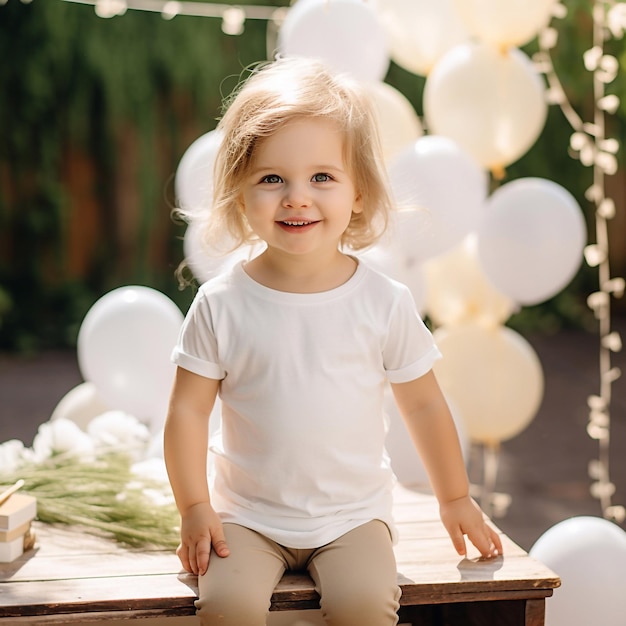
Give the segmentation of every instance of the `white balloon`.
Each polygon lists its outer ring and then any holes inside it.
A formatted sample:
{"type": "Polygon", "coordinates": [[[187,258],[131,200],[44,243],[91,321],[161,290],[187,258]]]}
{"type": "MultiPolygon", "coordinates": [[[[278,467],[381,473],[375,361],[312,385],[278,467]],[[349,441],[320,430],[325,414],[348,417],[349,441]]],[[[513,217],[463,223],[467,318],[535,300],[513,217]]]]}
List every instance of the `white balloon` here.
{"type": "Polygon", "coordinates": [[[446,137],[430,135],[420,138],[394,160],[389,169],[390,182],[399,211],[395,215],[392,234],[406,258],[419,262],[447,251],[459,244],[467,234],[477,227],[488,192],[488,176],[475,161],[452,140],[446,137]]]}
{"type": "Polygon", "coordinates": [[[80,384],[68,391],[58,403],[52,413],[50,420],[65,419],[72,421],[82,429],[85,430],[92,419],[110,410],[100,395],[94,383],[87,381],[80,384]]]}
{"type": "Polygon", "coordinates": [[[104,295],[89,309],[80,327],[77,347],[79,368],[85,380],[93,383],[106,404],[113,409],[124,411],[149,424],[152,431],[158,430],[164,422],[175,369],[170,357],[183,321],[183,316],[176,304],[159,291],[143,286],[126,286],[111,291],[104,295]]]}
{"type": "Polygon", "coordinates": [[[183,249],[186,262],[197,280],[202,283],[208,280],[219,273],[225,261],[225,256],[218,251],[212,253],[206,250],[202,242],[202,236],[203,220],[193,219],[187,226],[184,236],[183,243],[183,249]]]}
{"type": "Polygon", "coordinates": [[[201,283],[205,282],[214,277],[233,268],[237,264],[242,261],[248,260],[256,256],[265,248],[265,244],[245,245],[226,253],[230,246],[230,242],[226,242],[224,250],[211,250],[202,241],[201,231],[203,226],[203,220],[193,219],[188,225],[184,235],[183,246],[186,261],[196,279],[201,283]]]}
{"type": "Polygon", "coordinates": [[[212,130],[195,140],[184,153],[177,168],[175,179],[175,190],[178,206],[187,212],[196,213],[210,209],[212,205],[213,183],[213,169],[216,155],[222,140],[222,132],[217,130],[212,130]]]}
{"type": "MultiPolygon", "coordinates": [[[[388,391],[385,397],[385,406],[387,417],[389,421],[389,427],[385,445],[390,458],[392,468],[399,482],[405,485],[429,485],[428,475],[421,459],[411,439],[405,424],[396,406],[392,393],[388,391]]],[[[471,443],[467,435],[463,421],[456,407],[448,402],[456,427],[464,460],[468,463],[471,443]]]]}
{"type": "Polygon", "coordinates": [[[472,232],[459,246],[445,254],[430,260],[424,264],[424,275],[426,279],[426,311],[436,326],[454,326],[472,322],[489,327],[498,326],[506,322],[516,307],[515,302],[510,298],[494,288],[485,275],[477,259],[476,235],[472,232]]]}
{"type": "Polygon", "coordinates": [[[368,82],[364,85],[374,104],[378,120],[378,124],[384,159],[388,164],[405,148],[422,136],[423,132],[420,120],[410,101],[399,91],[387,83],[381,82],[368,82]]]}
{"type": "Polygon", "coordinates": [[[591,624],[606,626],[623,626],[626,613],[626,532],[610,521],[593,516],[579,516],[562,521],[549,529],[539,538],[530,551],[530,556],[542,562],[556,573],[561,579],[561,586],[546,603],[546,626],[587,626],[591,624]]]}
{"type": "Polygon", "coordinates": [[[425,115],[430,132],[452,138],[483,167],[498,171],[521,157],[535,142],[543,129],[547,114],[547,106],[544,83],[528,56],[516,48],[503,52],[489,45],[472,43],[455,47],[440,59],[427,78],[423,96],[425,115]]]}
{"type": "Polygon", "coordinates": [[[412,295],[418,312],[423,315],[425,309],[426,289],[425,279],[422,266],[417,264],[411,263],[408,259],[405,262],[400,264],[398,273],[395,278],[400,282],[404,283],[409,289],[412,295]]]}
{"type": "Polygon", "coordinates": [[[587,236],[585,220],[581,209],[573,196],[563,187],[552,181],[539,178],[524,178],[507,183],[496,190],[488,200],[483,219],[478,229],[478,258],[486,276],[497,289],[520,304],[531,305],[545,301],[563,289],[572,279],[581,265],[587,236]]]}
{"type": "Polygon", "coordinates": [[[471,34],[480,40],[500,48],[507,47],[519,47],[529,42],[550,22],[552,9],[557,0],[507,0],[503,2],[499,0],[453,0],[454,8],[471,34]]]}
{"type": "Polygon", "coordinates": [[[374,0],[374,5],[389,36],[392,59],[403,68],[418,75],[427,75],[436,63],[448,50],[468,40],[469,34],[465,26],[455,11],[451,0],[374,0]]]}
{"type": "Polygon", "coordinates": [[[397,254],[397,250],[382,244],[378,244],[363,251],[358,252],[356,256],[364,261],[374,269],[406,285],[410,290],[416,305],[416,308],[421,314],[424,310],[426,287],[422,267],[416,264],[412,264],[405,258],[397,254]]]}
{"type": "Polygon", "coordinates": [[[361,80],[372,81],[382,80],[387,72],[389,64],[389,55],[387,37],[377,15],[369,4],[356,0],[308,0],[304,3],[300,0],[288,13],[278,33],[278,51],[285,56],[299,56],[320,59],[338,71],[346,72],[361,80]]]}
{"type": "Polygon", "coordinates": [[[540,361],[532,346],[518,333],[507,327],[485,328],[474,323],[461,326],[436,329],[434,336],[443,357],[434,364],[434,371],[443,391],[458,408],[469,436],[474,441],[491,444],[507,440],[515,436],[525,429],[535,416],[543,398],[544,380],[540,361]]]}

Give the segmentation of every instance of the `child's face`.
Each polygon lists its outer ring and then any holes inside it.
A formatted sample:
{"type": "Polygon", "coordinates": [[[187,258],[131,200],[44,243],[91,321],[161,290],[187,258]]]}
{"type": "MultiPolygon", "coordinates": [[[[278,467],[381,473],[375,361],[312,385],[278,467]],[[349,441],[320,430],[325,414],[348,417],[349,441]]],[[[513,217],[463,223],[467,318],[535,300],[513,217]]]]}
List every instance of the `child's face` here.
{"type": "Polygon", "coordinates": [[[296,255],[310,254],[335,253],[353,214],[362,211],[360,198],[344,160],[342,134],[334,122],[318,118],[301,118],[287,123],[274,134],[262,140],[256,147],[251,161],[250,172],[243,184],[241,196],[246,216],[253,231],[273,249],[296,255]]]}

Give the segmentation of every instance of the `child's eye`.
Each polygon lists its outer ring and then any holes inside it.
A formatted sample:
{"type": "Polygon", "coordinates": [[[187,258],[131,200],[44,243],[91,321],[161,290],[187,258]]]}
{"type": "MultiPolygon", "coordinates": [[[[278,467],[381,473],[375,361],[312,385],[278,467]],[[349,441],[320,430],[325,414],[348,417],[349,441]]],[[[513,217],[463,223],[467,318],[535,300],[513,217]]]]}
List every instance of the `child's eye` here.
{"type": "Polygon", "coordinates": [[[271,175],[264,176],[261,180],[262,183],[276,184],[282,182],[282,180],[280,176],[273,174],[269,174],[271,175]]]}
{"type": "Polygon", "coordinates": [[[332,180],[330,175],[329,175],[325,173],[318,173],[313,176],[312,181],[315,182],[326,182],[332,180]]]}

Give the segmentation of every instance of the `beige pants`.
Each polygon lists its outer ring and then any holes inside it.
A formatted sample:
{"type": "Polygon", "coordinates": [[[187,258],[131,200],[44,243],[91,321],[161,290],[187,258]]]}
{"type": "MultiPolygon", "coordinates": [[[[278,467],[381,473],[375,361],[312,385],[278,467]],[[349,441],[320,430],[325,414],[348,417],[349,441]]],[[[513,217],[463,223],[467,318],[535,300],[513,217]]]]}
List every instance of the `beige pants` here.
{"type": "Polygon", "coordinates": [[[282,546],[256,532],[235,524],[224,524],[230,556],[222,559],[212,552],[207,573],[199,578],[199,599],[195,602],[202,626],[265,626],[273,590],[285,570],[308,570],[320,595],[322,615],[329,626],[396,626],[401,591],[397,584],[396,564],[388,528],[383,522],[375,520],[354,529],[331,543],[316,549],[293,549],[282,546]]]}

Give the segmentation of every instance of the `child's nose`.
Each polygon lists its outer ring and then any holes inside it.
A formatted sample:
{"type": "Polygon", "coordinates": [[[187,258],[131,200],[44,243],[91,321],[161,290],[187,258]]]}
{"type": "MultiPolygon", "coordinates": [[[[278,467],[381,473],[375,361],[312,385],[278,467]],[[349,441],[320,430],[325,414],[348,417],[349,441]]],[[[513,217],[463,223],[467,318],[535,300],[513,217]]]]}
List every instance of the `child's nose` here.
{"type": "Polygon", "coordinates": [[[283,205],[288,208],[301,208],[310,206],[311,202],[311,197],[305,185],[299,184],[289,184],[286,188],[285,195],[283,199],[283,205]]]}

